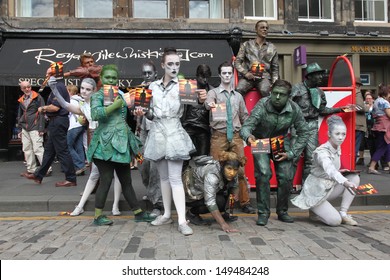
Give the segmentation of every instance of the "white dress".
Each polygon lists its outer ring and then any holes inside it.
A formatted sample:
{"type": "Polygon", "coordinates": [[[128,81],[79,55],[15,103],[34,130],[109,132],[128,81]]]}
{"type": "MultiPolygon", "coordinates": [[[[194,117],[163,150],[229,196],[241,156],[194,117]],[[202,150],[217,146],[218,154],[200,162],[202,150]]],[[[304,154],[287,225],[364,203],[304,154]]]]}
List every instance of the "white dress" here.
{"type": "Polygon", "coordinates": [[[172,160],[190,160],[190,153],[194,152],[195,148],[190,137],[181,124],[180,119],[183,113],[184,106],[180,103],[178,79],[177,78],[170,81],[166,87],[164,87],[162,78],[150,84],[149,89],[151,89],[153,97],[150,108],[153,115],[152,123],[145,144],[144,157],[149,160],[156,161],[163,159],[172,160]]]}

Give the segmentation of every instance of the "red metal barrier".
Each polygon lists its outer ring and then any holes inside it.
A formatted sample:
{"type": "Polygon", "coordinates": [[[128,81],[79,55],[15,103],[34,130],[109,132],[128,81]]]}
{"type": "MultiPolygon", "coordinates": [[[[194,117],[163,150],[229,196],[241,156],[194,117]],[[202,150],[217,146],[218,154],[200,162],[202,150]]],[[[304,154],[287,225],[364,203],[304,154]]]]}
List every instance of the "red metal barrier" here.
{"type": "MultiPolygon", "coordinates": [[[[326,95],[327,103],[327,107],[338,107],[350,104],[355,104],[355,79],[352,66],[348,59],[342,56],[341,57],[337,57],[332,66],[329,79],[329,86],[323,89],[326,95]],[[335,75],[342,75],[347,77],[335,79],[335,75]]],[[[347,127],[347,137],[341,147],[342,150],[341,163],[342,168],[353,169],[355,168],[355,157],[354,153],[355,147],[355,113],[342,113],[340,114],[347,127]]],[[[256,188],[253,158],[250,147],[246,146],[244,150],[246,156],[248,160],[245,169],[245,173],[251,188],[256,188]]],[[[244,98],[249,114],[261,97],[260,93],[256,89],[252,89],[246,94],[244,98]]],[[[300,189],[302,184],[303,160],[303,156],[302,156],[298,163],[296,173],[294,177],[293,184],[293,189],[300,189]]],[[[319,118],[319,144],[322,144],[328,140],[326,118],[319,118]]],[[[273,175],[270,181],[271,188],[277,188],[277,182],[273,163],[271,160],[271,166],[273,175]]],[[[237,86],[238,80],[238,75],[235,70],[235,83],[237,86]]]]}

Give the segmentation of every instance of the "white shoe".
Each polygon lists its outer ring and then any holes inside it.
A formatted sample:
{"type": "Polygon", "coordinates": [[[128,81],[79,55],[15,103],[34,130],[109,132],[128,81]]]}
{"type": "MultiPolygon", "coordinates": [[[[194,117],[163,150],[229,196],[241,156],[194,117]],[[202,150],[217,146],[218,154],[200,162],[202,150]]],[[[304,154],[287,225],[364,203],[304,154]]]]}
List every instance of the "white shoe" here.
{"type": "Polygon", "coordinates": [[[149,200],[147,196],[145,194],[142,198],[143,201],[148,201],[149,200]]]}
{"type": "Polygon", "coordinates": [[[187,236],[187,235],[191,235],[193,234],[193,230],[189,227],[187,222],[184,223],[179,225],[178,227],[178,231],[184,235],[187,236]]]}
{"type": "Polygon", "coordinates": [[[116,208],[115,210],[113,207],[112,212],[112,214],[115,216],[120,216],[121,215],[121,211],[120,213],[119,209],[116,208]]]}
{"type": "Polygon", "coordinates": [[[77,216],[83,213],[84,212],[83,208],[82,208],[78,206],[77,205],[73,212],[70,213],[70,216],[77,216]]]}
{"type": "Polygon", "coordinates": [[[163,225],[165,224],[169,224],[173,223],[173,220],[170,218],[165,218],[164,216],[160,215],[155,219],[155,220],[151,222],[152,225],[157,226],[163,225]]]}
{"type": "Polygon", "coordinates": [[[358,224],[352,217],[351,215],[347,215],[343,217],[342,218],[342,224],[350,225],[353,226],[357,226],[358,224]]]}
{"type": "Polygon", "coordinates": [[[161,215],[161,211],[159,209],[155,208],[156,209],[153,209],[149,216],[152,217],[157,217],[161,215]]]}

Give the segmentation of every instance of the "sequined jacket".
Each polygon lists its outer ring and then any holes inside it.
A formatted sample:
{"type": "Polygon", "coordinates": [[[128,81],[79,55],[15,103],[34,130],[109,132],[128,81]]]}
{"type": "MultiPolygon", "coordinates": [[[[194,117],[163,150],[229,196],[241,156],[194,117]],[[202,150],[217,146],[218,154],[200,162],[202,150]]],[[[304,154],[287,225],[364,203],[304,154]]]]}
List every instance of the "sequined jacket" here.
{"type": "Polygon", "coordinates": [[[216,198],[217,193],[225,189],[227,195],[229,190],[238,186],[237,176],[233,181],[226,183],[224,182],[222,170],[219,162],[213,159],[213,157],[204,155],[193,158],[197,167],[189,169],[186,175],[184,175],[183,181],[186,193],[186,197],[187,201],[199,200],[203,198],[208,209],[211,212],[218,209],[216,198]]]}
{"type": "Polygon", "coordinates": [[[91,114],[92,120],[99,122],[99,126],[96,129],[87,152],[87,157],[89,162],[94,158],[106,161],[110,161],[122,163],[130,163],[131,159],[141,151],[141,141],[134,135],[126,121],[127,115],[127,107],[123,104],[121,108],[116,110],[109,115],[107,115],[105,110],[103,89],[101,89],[91,96],[91,114]]]}
{"type": "Polygon", "coordinates": [[[309,90],[303,82],[295,84],[292,88],[291,96],[290,97],[293,101],[297,103],[301,109],[304,117],[307,121],[310,120],[318,120],[319,115],[326,115],[343,112],[340,108],[330,108],[326,107],[327,103],[326,99],[325,94],[320,88],[319,90],[321,99],[321,103],[319,109],[318,109],[312,105],[311,98],[309,90]]]}
{"type": "Polygon", "coordinates": [[[241,46],[235,60],[234,65],[237,70],[240,74],[244,75],[249,72],[253,62],[257,62],[265,64],[265,72],[263,73],[263,77],[269,79],[272,83],[278,79],[279,75],[279,71],[278,54],[275,45],[269,42],[265,42],[261,47],[256,41],[255,39],[244,42],[241,46]]]}

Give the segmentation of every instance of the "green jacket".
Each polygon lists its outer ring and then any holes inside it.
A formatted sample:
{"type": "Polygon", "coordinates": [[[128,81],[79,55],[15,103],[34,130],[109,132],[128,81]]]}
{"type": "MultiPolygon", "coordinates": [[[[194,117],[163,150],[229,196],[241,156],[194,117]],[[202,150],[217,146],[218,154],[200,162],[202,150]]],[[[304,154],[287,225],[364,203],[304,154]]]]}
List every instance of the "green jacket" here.
{"type": "Polygon", "coordinates": [[[304,117],[307,121],[310,120],[318,120],[319,115],[323,116],[342,112],[341,108],[332,108],[326,107],[327,103],[325,94],[322,89],[318,88],[320,95],[321,101],[319,109],[318,109],[312,105],[311,98],[309,91],[304,82],[296,83],[292,88],[291,96],[290,97],[293,101],[297,103],[301,109],[304,117]]]}
{"type": "Polygon", "coordinates": [[[122,107],[107,115],[105,110],[103,89],[101,89],[92,95],[91,100],[91,114],[92,120],[100,122],[93,136],[87,154],[88,161],[90,161],[94,158],[106,161],[110,161],[122,163],[130,163],[133,157],[141,152],[142,142],[134,135],[126,121],[127,115],[127,107],[123,103],[122,107]]]}
{"type": "Polygon", "coordinates": [[[285,140],[284,145],[285,150],[287,153],[289,160],[297,158],[302,152],[306,145],[308,137],[308,127],[301,110],[297,104],[290,100],[287,101],[286,105],[281,112],[276,111],[271,103],[270,97],[265,97],[260,100],[253,109],[250,116],[244,123],[241,129],[240,134],[241,138],[247,142],[248,137],[252,135],[257,139],[270,138],[281,135],[283,135],[285,140]],[[296,136],[297,138],[293,147],[291,147],[288,135],[289,130],[293,125],[296,130],[296,136]]]}

